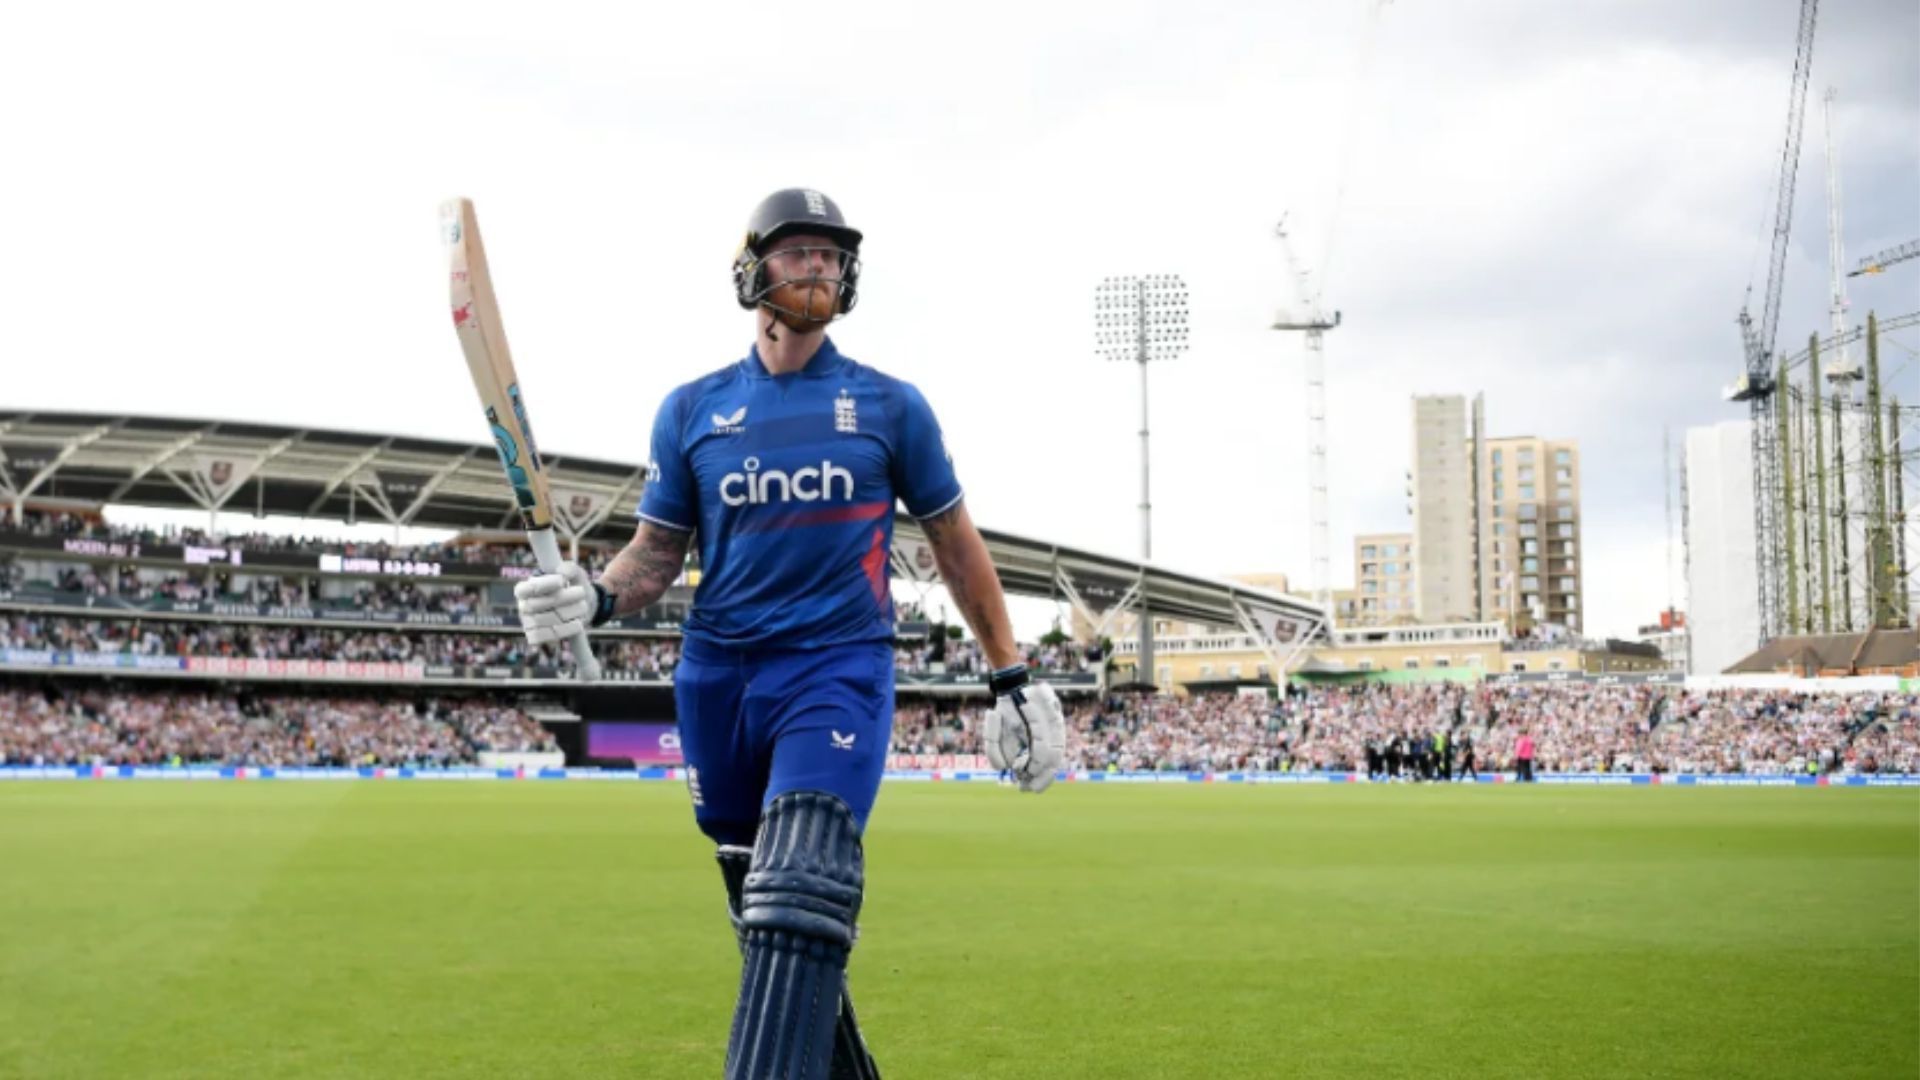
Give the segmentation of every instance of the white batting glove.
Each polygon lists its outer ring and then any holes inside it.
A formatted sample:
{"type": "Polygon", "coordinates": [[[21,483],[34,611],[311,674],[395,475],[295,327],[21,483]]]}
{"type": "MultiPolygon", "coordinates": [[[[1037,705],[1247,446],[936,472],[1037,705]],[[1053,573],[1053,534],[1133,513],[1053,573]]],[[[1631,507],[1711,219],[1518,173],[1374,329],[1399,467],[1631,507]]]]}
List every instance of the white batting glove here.
{"type": "Polygon", "coordinates": [[[522,628],[529,643],[536,646],[570,641],[587,633],[599,602],[599,593],[592,583],[586,570],[574,562],[563,562],[557,573],[543,574],[524,580],[514,588],[522,628]]]}
{"type": "Polygon", "coordinates": [[[994,768],[1011,771],[1023,792],[1040,793],[1050,786],[1065,758],[1065,723],[1061,706],[1053,688],[1043,683],[1032,683],[1023,664],[993,672],[989,681],[997,703],[985,721],[984,742],[987,755],[994,768]]]}

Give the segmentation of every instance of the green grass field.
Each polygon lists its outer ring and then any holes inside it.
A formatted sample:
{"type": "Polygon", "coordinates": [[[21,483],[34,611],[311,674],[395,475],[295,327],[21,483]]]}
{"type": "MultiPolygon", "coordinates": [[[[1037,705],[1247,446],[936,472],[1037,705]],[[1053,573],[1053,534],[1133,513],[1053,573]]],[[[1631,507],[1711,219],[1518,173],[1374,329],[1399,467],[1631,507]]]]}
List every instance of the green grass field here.
{"type": "MultiPolygon", "coordinates": [[[[869,840],[869,896],[852,979],[872,1045],[889,1077],[1655,1076],[1912,1077],[1920,1072],[1920,792],[1887,790],[1477,789],[1064,786],[1037,799],[986,786],[896,784],[885,790],[869,840]]],[[[719,1074],[737,964],[717,874],[677,784],[212,783],[97,782],[0,785],[0,1077],[713,1077],[719,1074]]]]}

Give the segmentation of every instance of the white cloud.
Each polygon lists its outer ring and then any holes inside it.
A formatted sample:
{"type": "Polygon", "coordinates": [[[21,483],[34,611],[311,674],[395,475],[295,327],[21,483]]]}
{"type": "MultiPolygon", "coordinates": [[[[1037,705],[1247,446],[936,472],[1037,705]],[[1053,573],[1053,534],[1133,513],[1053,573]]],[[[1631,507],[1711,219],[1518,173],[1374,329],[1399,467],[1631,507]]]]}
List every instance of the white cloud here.
{"type": "MultiPolygon", "coordinates": [[[[749,326],[728,295],[726,268],[747,209],[770,188],[801,182],[830,191],[869,233],[866,297],[837,337],[850,353],[922,384],[941,413],[979,521],[1125,554],[1136,550],[1136,376],[1091,354],[1092,286],[1109,273],[1181,272],[1193,292],[1192,353],[1154,371],[1156,557],[1202,573],[1274,567],[1307,576],[1300,344],[1263,329],[1283,287],[1270,225],[1288,210],[1307,259],[1322,258],[1341,160],[1351,161],[1328,300],[1347,320],[1329,339],[1336,578],[1344,577],[1351,533],[1400,525],[1409,394],[1485,390],[1494,431],[1580,438],[1586,465],[1590,626],[1623,632],[1665,602],[1659,567],[1659,429],[1731,416],[1717,396],[1740,359],[1731,320],[1750,269],[1776,160],[1791,57],[1794,6],[1613,4],[1576,19],[1510,0],[1385,6],[1371,63],[1354,82],[1368,4],[967,5],[933,18],[910,6],[638,5],[330,7],[296,15],[262,5],[34,9],[0,45],[0,94],[29,106],[0,115],[0,289],[10,313],[0,324],[11,406],[247,418],[474,439],[478,427],[445,321],[434,206],[456,192],[478,200],[515,348],[547,444],[576,453],[636,460],[663,392],[742,353],[749,326]]],[[[1920,18],[1907,4],[1825,12],[1815,76],[1845,75],[1840,118],[1853,253],[1920,235],[1919,101],[1911,84],[1920,18]]],[[[1783,341],[1825,324],[1818,114],[1809,115],[1783,341]]],[[[1912,309],[1911,279],[1858,283],[1858,308],[1912,309]]]]}

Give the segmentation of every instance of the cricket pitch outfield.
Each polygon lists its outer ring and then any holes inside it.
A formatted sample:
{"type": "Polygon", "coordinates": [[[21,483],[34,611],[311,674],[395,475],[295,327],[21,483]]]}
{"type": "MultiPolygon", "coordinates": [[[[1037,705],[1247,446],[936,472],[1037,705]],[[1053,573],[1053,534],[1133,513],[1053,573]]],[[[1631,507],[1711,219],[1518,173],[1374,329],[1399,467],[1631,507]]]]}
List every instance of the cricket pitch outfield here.
{"type": "MultiPolygon", "coordinates": [[[[869,1041],[888,1077],[1885,1077],[1920,1073],[1920,793],[1912,790],[1428,788],[1060,785],[1038,799],[980,783],[886,786],[868,836],[869,889],[851,981],[869,1041]]],[[[694,830],[684,791],[675,783],[177,783],[95,781],[0,786],[0,1077],[712,1077],[719,1073],[738,962],[709,845],[694,830]]]]}

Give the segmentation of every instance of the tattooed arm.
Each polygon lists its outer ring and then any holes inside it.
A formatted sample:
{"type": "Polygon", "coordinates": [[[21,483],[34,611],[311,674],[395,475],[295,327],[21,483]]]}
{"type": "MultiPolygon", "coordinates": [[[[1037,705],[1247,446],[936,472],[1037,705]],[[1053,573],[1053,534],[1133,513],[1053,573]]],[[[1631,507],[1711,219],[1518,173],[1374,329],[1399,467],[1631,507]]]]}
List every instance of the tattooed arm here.
{"type": "Polygon", "coordinates": [[[957,503],[950,510],[919,522],[932,547],[943,582],[981,646],[992,668],[999,669],[1021,662],[1006,609],[1002,587],[983,538],[971,520],[964,503],[957,503]]]}
{"type": "Polygon", "coordinates": [[[682,572],[692,533],[665,527],[642,519],[633,539],[608,566],[597,583],[612,599],[611,617],[619,617],[637,612],[656,602],[682,572]]]}

